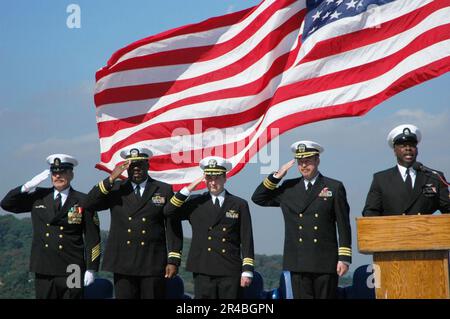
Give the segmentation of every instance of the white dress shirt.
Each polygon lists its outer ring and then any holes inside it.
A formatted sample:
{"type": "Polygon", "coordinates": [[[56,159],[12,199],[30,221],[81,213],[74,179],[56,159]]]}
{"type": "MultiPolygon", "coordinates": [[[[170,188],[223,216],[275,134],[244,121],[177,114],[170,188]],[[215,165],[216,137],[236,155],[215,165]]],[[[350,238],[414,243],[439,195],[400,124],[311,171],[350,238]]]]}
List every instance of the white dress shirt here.
{"type": "Polygon", "coordinates": [[[225,195],[225,190],[223,191],[218,195],[217,196],[210,193],[212,200],[212,201],[214,205],[217,197],[219,200],[220,207],[222,207],[223,203],[224,203],[225,195]]]}
{"type": "Polygon", "coordinates": [[[313,186],[316,181],[319,175],[319,172],[317,172],[317,174],[310,180],[306,180],[308,179],[304,178],[305,189],[307,190],[308,188],[308,184],[310,181],[313,186]]]}
{"type": "MultiPolygon", "coordinates": [[[[147,182],[147,178],[146,180],[142,182],[139,184],[140,190],[140,194],[141,198],[143,195],[143,191],[144,193],[147,182]]],[[[133,191],[134,193],[136,189],[136,188],[138,184],[137,184],[133,182],[132,181],[133,191]]]]}
{"type": "MultiPolygon", "coordinates": [[[[404,182],[406,182],[405,181],[407,177],[407,173],[408,168],[405,167],[400,165],[401,164],[397,164],[397,166],[399,170],[401,176],[404,182]]],[[[412,187],[414,188],[416,176],[417,174],[415,170],[411,167],[409,169],[409,173],[411,177],[412,183],[412,187]]]]}
{"type": "Polygon", "coordinates": [[[67,198],[69,193],[70,187],[67,187],[67,188],[63,190],[60,192],[58,190],[54,189],[54,200],[56,200],[57,195],[60,193],[61,195],[61,207],[63,207],[67,198]]]}

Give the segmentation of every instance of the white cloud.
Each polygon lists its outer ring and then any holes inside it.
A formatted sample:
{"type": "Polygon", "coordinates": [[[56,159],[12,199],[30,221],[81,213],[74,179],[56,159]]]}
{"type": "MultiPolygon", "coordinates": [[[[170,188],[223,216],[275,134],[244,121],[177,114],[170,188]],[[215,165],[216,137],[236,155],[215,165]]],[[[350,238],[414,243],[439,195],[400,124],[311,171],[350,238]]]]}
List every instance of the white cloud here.
{"type": "Polygon", "coordinates": [[[98,153],[98,137],[97,133],[90,133],[90,134],[69,138],[58,138],[52,137],[47,139],[40,143],[26,144],[22,145],[14,154],[19,157],[27,156],[38,153],[49,154],[58,152],[59,153],[68,153],[72,154],[77,152],[87,154],[85,152],[92,153],[93,148],[96,148],[98,153]]]}
{"type": "Polygon", "coordinates": [[[435,114],[429,113],[423,110],[419,109],[401,109],[394,114],[394,118],[398,120],[398,122],[406,123],[411,122],[411,124],[414,124],[423,130],[435,131],[442,128],[443,129],[448,128],[450,123],[450,113],[448,110],[444,112],[435,114]]]}

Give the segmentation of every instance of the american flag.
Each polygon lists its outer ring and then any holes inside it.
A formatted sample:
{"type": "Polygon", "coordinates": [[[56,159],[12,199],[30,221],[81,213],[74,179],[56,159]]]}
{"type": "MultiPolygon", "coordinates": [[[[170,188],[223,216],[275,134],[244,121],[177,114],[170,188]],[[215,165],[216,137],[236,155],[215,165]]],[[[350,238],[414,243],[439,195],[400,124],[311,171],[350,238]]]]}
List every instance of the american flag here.
{"type": "Polygon", "coordinates": [[[176,190],[200,176],[199,160],[205,156],[218,155],[228,158],[234,166],[228,176],[238,173],[257,151],[279,134],[300,125],[331,118],[362,115],[384,100],[407,88],[445,73],[450,69],[450,0],[266,0],[251,8],[167,31],[135,42],[114,53],[106,65],[96,73],[95,102],[102,157],[96,167],[109,172],[121,161],[119,154],[122,149],[135,146],[151,148],[154,156],[150,159],[150,175],[154,178],[172,184],[176,190]]]}

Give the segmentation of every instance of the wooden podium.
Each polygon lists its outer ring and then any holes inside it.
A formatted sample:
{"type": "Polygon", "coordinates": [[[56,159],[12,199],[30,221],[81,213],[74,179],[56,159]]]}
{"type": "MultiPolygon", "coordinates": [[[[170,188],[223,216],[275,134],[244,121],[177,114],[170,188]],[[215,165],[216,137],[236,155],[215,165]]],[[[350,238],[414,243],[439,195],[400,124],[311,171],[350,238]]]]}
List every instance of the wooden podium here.
{"type": "Polygon", "coordinates": [[[397,216],[364,217],[356,218],[357,227],[358,249],[362,254],[373,254],[373,258],[375,274],[375,290],[377,299],[400,299],[404,298],[425,299],[431,298],[438,299],[450,299],[449,282],[449,262],[448,257],[450,246],[450,215],[404,215],[397,216]]]}

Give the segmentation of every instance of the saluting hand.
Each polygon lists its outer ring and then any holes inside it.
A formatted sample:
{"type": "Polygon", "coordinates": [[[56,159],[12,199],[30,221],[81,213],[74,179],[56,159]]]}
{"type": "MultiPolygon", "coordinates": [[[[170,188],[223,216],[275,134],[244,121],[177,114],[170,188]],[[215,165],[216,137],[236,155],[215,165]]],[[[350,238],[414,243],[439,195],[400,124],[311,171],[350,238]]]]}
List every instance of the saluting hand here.
{"type": "Polygon", "coordinates": [[[195,180],[190,184],[187,187],[187,188],[189,191],[190,192],[194,191],[197,186],[203,181],[204,181],[204,176],[202,176],[200,177],[195,180]]]}
{"type": "Polygon", "coordinates": [[[33,190],[40,184],[50,176],[50,171],[51,170],[47,169],[42,172],[34,177],[29,181],[24,184],[22,189],[24,193],[25,192],[29,192],[33,190]]]}
{"type": "Polygon", "coordinates": [[[168,279],[175,277],[178,272],[178,267],[175,265],[171,264],[167,264],[165,270],[165,278],[170,278],[168,279]]]}
{"type": "Polygon", "coordinates": [[[132,161],[128,160],[123,163],[119,165],[117,165],[111,173],[109,178],[111,183],[119,177],[123,172],[129,168],[131,162],[132,161]]]}
{"type": "Polygon", "coordinates": [[[296,160],[294,159],[293,159],[282,166],[273,176],[276,178],[280,179],[284,177],[289,169],[294,165],[296,160]]]}

